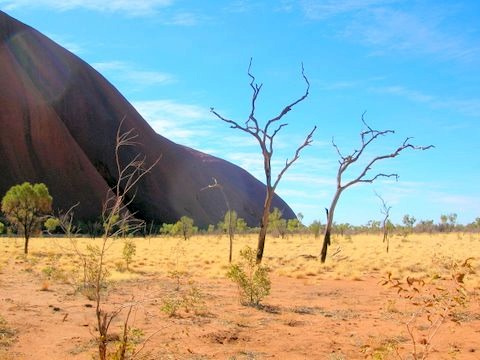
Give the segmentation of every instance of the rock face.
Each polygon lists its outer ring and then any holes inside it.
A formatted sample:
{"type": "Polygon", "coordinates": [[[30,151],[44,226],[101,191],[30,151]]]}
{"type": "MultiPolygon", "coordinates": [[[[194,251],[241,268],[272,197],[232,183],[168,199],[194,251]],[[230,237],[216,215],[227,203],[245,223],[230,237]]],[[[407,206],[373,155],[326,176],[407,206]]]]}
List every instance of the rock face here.
{"type": "MultiPolygon", "coordinates": [[[[117,181],[114,151],[117,130],[122,119],[124,130],[135,128],[140,145],[121,152],[121,160],[125,163],[137,153],[144,155],[150,163],[162,156],[160,161],[149,174],[139,182],[136,196],[130,208],[142,218],[149,221],[172,223],[184,215],[191,216],[199,227],[217,223],[224,215],[227,206],[219,189],[200,190],[212,182],[214,176],[222,185],[232,208],[252,226],[258,225],[263,205],[265,186],[244,170],[226,161],[177,144],[156,133],[123,96],[99,73],[79,58],[35,30],[0,11],[0,197],[12,186],[25,181],[46,183],[54,199],[54,209],[67,209],[79,201],[75,214],[77,218],[85,220],[98,219],[108,188],[117,181]]],[[[294,218],[294,212],[277,196],[272,205],[282,210],[285,218],[294,218]]]]}

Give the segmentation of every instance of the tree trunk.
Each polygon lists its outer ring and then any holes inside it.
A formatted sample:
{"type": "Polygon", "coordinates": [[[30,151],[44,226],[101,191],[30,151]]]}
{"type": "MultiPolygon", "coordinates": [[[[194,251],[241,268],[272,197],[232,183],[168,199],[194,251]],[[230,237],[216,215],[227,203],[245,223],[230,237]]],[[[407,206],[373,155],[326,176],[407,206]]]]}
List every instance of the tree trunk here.
{"type": "Polygon", "coordinates": [[[229,235],[229,240],[230,244],[229,249],[229,263],[233,262],[232,261],[233,242],[234,234],[231,232],[229,235]]]}
{"type": "Polygon", "coordinates": [[[24,254],[27,255],[28,253],[29,237],[30,236],[25,235],[24,251],[24,254]]]}
{"type": "Polygon", "coordinates": [[[337,186],[337,190],[331,204],[327,214],[327,222],[325,228],[324,239],[320,257],[323,264],[326,260],[328,246],[330,246],[331,242],[331,231],[333,223],[334,216],[334,212],[339,198],[344,188],[338,187],[337,186]]]}
{"type": "Polygon", "coordinates": [[[324,236],[324,240],[321,252],[321,262],[324,263],[325,263],[327,254],[327,249],[331,242],[330,237],[331,239],[331,232],[330,230],[326,230],[324,236]]]}
{"type": "Polygon", "coordinates": [[[257,254],[256,258],[257,264],[260,264],[263,258],[263,255],[267,230],[269,219],[271,204],[273,197],[274,193],[273,189],[267,187],[267,192],[264,207],[263,213],[260,226],[259,238],[258,239],[257,254]]]}

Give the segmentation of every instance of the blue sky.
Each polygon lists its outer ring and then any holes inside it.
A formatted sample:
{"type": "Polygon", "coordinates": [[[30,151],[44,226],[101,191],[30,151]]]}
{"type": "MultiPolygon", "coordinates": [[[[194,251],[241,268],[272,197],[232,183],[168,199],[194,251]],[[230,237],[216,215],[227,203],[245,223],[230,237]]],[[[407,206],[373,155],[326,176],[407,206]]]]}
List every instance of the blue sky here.
{"type": "Polygon", "coordinates": [[[366,119],[370,126],[379,130],[394,129],[397,133],[380,141],[368,150],[365,157],[391,152],[410,135],[416,145],[434,144],[436,148],[425,152],[405,151],[400,157],[380,163],[371,172],[399,173],[398,182],[386,179],[348,189],[341,198],[336,211],[336,221],[364,225],[368,220],[381,218],[381,204],[374,191],[380,194],[391,207],[392,221],[399,223],[404,214],[438,222],[441,214],[457,213],[459,222],[468,223],[480,216],[480,141],[480,1],[313,0],[230,1],[120,0],[101,1],[93,0],[0,0],[0,9],[34,27],[82,58],[99,71],[122,92],[158,133],[174,141],[228,160],[243,167],[263,181],[262,159],[257,144],[246,134],[233,130],[210,114],[210,107],[235,120],[245,121],[250,110],[251,90],[246,72],[250,57],[254,57],[252,71],[263,86],[258,102],[258,118],[265,119],[275,116],[285,105],[303,94],[304,84],[301,75],[301,62],[311,83],[310,96],[284,118],[289,124],[275,139],[274,170],[281,168],[314,125],[318,126],[312,145],[304,150],[300,159],[283,178],[277,191],[308,224],[315,219],[325,220],[324,211],[334,194],[338,157],[331,143],[332,137],[345,154],[358,147],[362,113],[367,110],[366,119]]]}

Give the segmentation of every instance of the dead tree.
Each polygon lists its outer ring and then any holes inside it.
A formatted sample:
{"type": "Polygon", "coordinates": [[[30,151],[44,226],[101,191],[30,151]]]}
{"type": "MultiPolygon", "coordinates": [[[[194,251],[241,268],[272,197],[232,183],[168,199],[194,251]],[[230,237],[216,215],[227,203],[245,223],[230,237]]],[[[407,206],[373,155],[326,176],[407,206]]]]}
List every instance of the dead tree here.
{"type": "MultiPolygon", "coordinates": [[[[127,231],[134,233],[141,230],[144,226],[144,221],[136,218],[134,213],[128,209],[134,200],[137,183],[154,168],[161,158],[148,165],[145,156],[136,155],[125,164],[120,160],[120,153],[122,149],[136,146],[138,136],[133,129],[123,132],[122,129],[123,119],[117,130],[115,152],[115,159],[118,177],[116,183],[108,192],[102,209],[103,231],[101,245],[92,249],[92,259],[93,279],[92,277],[93,297],[95,303],[96,329],[98,333],[96,337],[100,360],[106,360],[110,326],[125,308],[129,309],[124,327],[127,327],[133,305],[122,306],[110,312],[104,309],[104,298],[102,291],[108,272],[106,266],[106,259],[107,253],[112,244],[111,240],[120,236],[127,231]]],[[[124,341],[127,335],[124,334],[124,341]]]]}
{"type": "Polygon", "coordinates": [[[364,117],[364,112],[361,119],[366,128],[360,133],[361,143],[360,148],[347,155],[343,155],[333,138],[332,144],[340,158],[336,181],[337,185],[336,191],[330,206],[327,217],[327,222],[325,228],[324,239],[322,249],[320,255],[322,264],[326,259],[328,246],[331,244],[331,233],[335,209],[341,194],[346,189],[353,185],[361,183],[372,183],[379,178],[394,178],[398,180],[398,174],[394,173],[389,174],[381,173],[372,176],[368,176],[373,164],[385,159],[397,157],[403,151],[407,149],[420,150],[426,150],[434,147],[433,145],[425,146],[416,146],[410,143],[411,138],[407,137],[401,145],[393,152],[375,157],[368,162],[358,176],[349,181],[344,184],[342,182],[342,177],[348,168],[353,164],[357,162],[364,153],[365,149],[373,142],[380,137],[395,133],[395,130],[385,130],[381,131],[373,129],[365,122],[364,117]]]}
{"type": "Polygon", "coordinates": [[[256,259],[258,264],[262,261],[271,205],[276,189],[282,177],[291,165],[299,158],[301,150],[311,144],[313,134],[316,129],[316,125],[313,129],[306,137],[304,141],[296,150],[292,159],[286,160],[283,168],[278,174],[273,182],[272,177],[271,160],[273,155],[273,147],[275,136],[279,133],[281,129],[289,124],[282,122],[283,117],[295,106],[307,98],[309,92],[310,84],[304,72],[303,63],[302,66],[302,76],[306,84],[306,89],[303,95],[283,108],[278,115],[265,122],[265,126],[262,128],[255,114],[258,96],[262,88],[262,84],[257,84],[254,77],[251,72],[252,58],[249,64],[247,73],[251,80],[250,85],[252,93],[250,113],[247,119],[243,124],[239,122],[226,118],[215,111],[212,107],[211,112],[219,119],[229,124],[231,128],[240,130],[253,136],[257,141],[261,149],[264,161],[264,169],[266,181],[266,192],[262,216],[260,223],[260,228],[256,259]]]}
{"type": "Polygon", "coordinates": [[[384,200],[379,194],[375,192],[375,195],[381,200],[382,204],[381,212],[384,216],[382,223],[383,239],[383,243],[386,243],[386,251],[388,254],[389,250],[389,218],[390,214],[391,206],[388,206],[386,202],[384,200]]]}
{"type": "Polygon", "coordinates": [[[226,215],[227,214],[229,214],[228,218],[229,222],[227,226],[229,237],[229,263],[233,262],[232,261],[233,245],[234,235],[234,231],[233,216],[234,211],[232,212],[229,201],[223,189],[222,185],[218,183],[216,178],[212,178],[213,182],[213,184],[211,184],[201,189],[201,191],[208,189],[217,188],[219,189],[224,199],[227,209],[226,215]]]}

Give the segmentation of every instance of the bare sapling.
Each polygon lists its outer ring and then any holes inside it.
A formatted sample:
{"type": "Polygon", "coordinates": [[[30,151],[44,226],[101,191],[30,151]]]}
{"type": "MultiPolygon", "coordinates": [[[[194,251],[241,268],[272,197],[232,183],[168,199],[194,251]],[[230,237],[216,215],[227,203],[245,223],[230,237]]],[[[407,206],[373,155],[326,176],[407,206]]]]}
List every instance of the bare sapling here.
{"type": "Polygon", "coordinates": [[[90,252],[95,260],[93,267],[93,299],[95,303],[95,311],[97,323],[96,329],[98,332],[97,341],[100,360],[106,360],[108,353],[108,335],[112,321],[119,316],[123,309],[128,308],[129,310],[124,328],[128,328],[128,321],[133,305],[129,304],[120,307],[112,311],[105,310],[104,298],[102,290],[105,285],[105,278],[108,273],[106,258],[108,250],[112,244],[112,240],[122,236],[127,230],[132,234],[144,228],[144,222],[136,218],[134,214],[128,208],[135,198],[134,190],[139,180],[149,173],[154,166],[158,163],[159,159],[147,166],[146,158],[137,154],[126,164],[121,164],[120,153],[123,148],[137,145],[135,140],[139,136],[132,130],[122,132],[122,121],[116,134],[115,158],[118,177],[117,182],[108,193],[102,210],[103,232],[100,246],[93,246],[90,252]]]}
{"type": "Polygon", "coordinates": [[[213,183],[201,189],[201,191],[208,189],[215,189],[213,188],[219,189],[224,199],[225,204],[227,209],[225,216],[226,225],[229,237],[229,263],[233,262],[232,261],[233,245],[234,235],[235,237],[236,213],[231,211],[230,203],[226,195],[222,185],[218,182],[216,178],[212,178],[213,183]],[[235,216],[232,215],[235,213],[235,216]]]}
{"type": "Polygon", "coordinates": [[[247,119],[243,124],[237,121],[229,119],[221,115],[211,107],[211,112],[219,119],[230,125],[231,129],[237,129],[246,133],[254,137],[257,141],[259,145],[263,156],[264,170],[266,182],[266,192],[262,215],[260,222],[260,227],[256,257],[258,264],[262,261],[271,205],[274,197],[275,191],[282,177],[294,162],[299,159],[301,151],[306,147],[311,144],[313,135],[316,129],[316,125],[306,137],[304,141],[296,150],[293,157],[289,160],[287,159],[284,166],[277,175],[276,179],[272,177],[271,161],[274,150],[274,140],[277,134],[288,124],[283,122],[283,118],[295,106],[306,99],[309,94],[310,84],[305,74],[302,63],[302,76],[306,84],[306,88],[304,94],[283,108],[278,115],[266,121],[264,127],[261,126],[255,114],[258,97],[262,88],[262,84],[256,84],[256,78],[251,74],[252,58],[249,64],[247,73],[251,80],[250,85],[252,92],[250,112],[247,119]]]}
{"type": "Polygon", "coordinates": [[[90,291],[87,279],[88,277],[88,268],[89,258],[87,252],[80,247],[78,236],[80,231],[74,223],[74,212],[79,203],[72,206],[65,212],[59,212],[58,218],[60,227],[63,232],[65,237],[68,241],[68,246],[64,246],[57,242],[56,241],[56,246],[60,248],[63,253],[73,253],[81,264],[82,268],[81,279],[78,278],[79,276],[76,270],[72,272],[71,281],[75,292],[78,291],[82,292],[86,295],[90,291]]]}
{"type": "Polygon", "coordinates": [[[389,250],[389,244],[390,238],[389,234],[390,228],[390,221],[389,219],[390,215],[390,211],[392,207],[388,205],[385,201],[382,196],[375,192],[375,194],[380,200],[382,204],[381,211],[380,209],[381,212],[384,216],[382,220],[383,243],[386,243],[386,251],[388,254],[389,250]]]}
{"type": "Polygon", "coordinates": [[[401,154],[405,149],[419,150],[423,151],[434,147],[433,145],[425,146],[416,146],[410,143],[411,138],[407,137],[401,145],[397,149],[390,153],[376,156],[369,160],[357,176],[350,180],[343,182],[342,178],[351,165],[356,163],[362,156],[368,147],[379,138],[390,134],[394,134],[395,130],[377,130],[370,127],[366,122],[364,118],[364,112],[361,119],[366,128],[360,134],[361,141],[360,148],[355,150],[347,155],[343,155],[333,138],[331,142],[339,157],[339,166],[336,178],[336,190],[329,208],[327,211],[327,222],[325,228],[323,245],[320,254],[321,262],[324,263],[326,259],[328,246],[331,246],[331,235],[334,218],[335,209],[340,197],[344,190],[356,184],[365,183],[371,183],[380,178],[395,178],[397,181],[399,176],[397,173],[378,173],[374,175],[370,175],[370,171],[375,164],[380,161],[385,159],[394,158],[401,154]]]}

